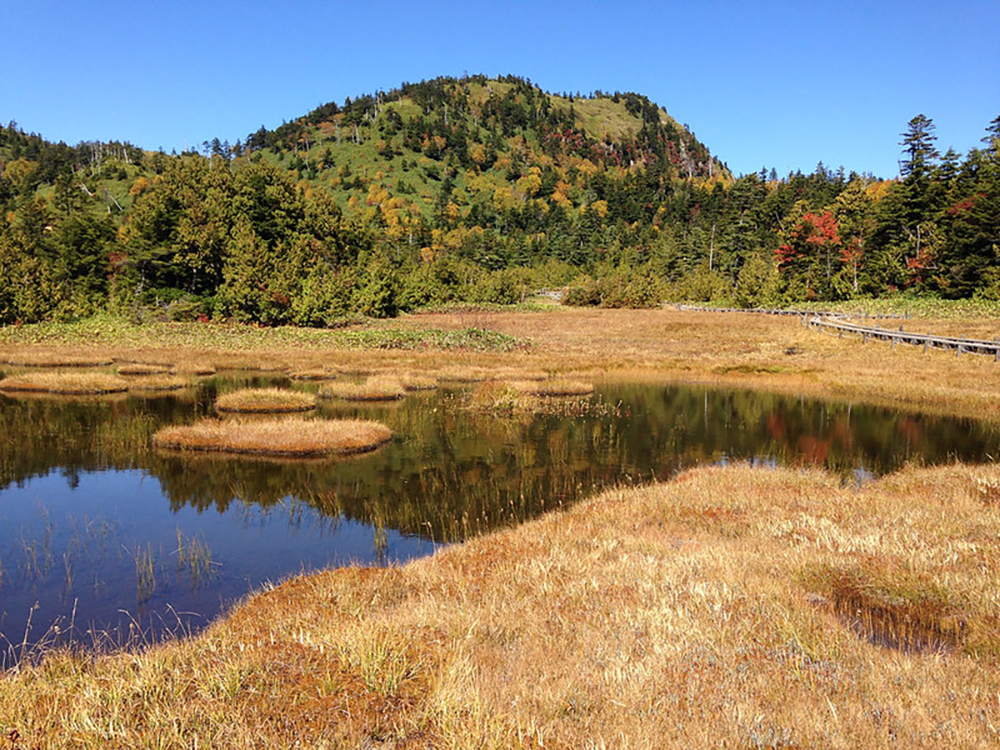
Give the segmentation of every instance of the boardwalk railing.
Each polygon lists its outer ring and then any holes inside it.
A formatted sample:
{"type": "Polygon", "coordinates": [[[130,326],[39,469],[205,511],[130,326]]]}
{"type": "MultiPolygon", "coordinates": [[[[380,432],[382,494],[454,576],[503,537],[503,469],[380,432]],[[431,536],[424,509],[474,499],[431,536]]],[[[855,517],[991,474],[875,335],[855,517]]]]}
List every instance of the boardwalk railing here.
{"type": "Polygon", "coordinates": [[[699,306],[675,304],[677,310],[705,312],[740,313],[782,316],[816,316],[826,318],[844,319],[851,318],[886,319],[909,319],[909,314],[884,314],[857,312],[850,312],[784,309],[756,308],[732,308],[699,306]]]}
{"type": "Polygon", "coordinates": [[[890,342],[892,346],[901,343],[917,346],[922,346],[925,352],[929,349],[954,350],[957,356],[966,353],[994,356],[994,361],[1000,361],[1000,340],[991,341],[933,335],[929,332],[925,334],[911,331],[904,331],[902,326],[897,330],[858,325],[841,320],[826,318],[817,315],[807,318],[806,324],[811,327],[828,332],[836,332],[841,338],[846,334],[862,337],[863,344],[870,339],[890,342]]]}

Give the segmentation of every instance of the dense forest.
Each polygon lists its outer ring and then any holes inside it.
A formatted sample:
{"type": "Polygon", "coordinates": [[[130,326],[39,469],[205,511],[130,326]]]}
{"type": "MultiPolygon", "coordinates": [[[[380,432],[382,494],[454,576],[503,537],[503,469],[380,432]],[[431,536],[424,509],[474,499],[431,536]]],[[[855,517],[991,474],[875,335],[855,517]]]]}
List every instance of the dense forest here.
{"type": "Polygon", "coordinates": [[[128,143],[53,144],[13,123],[0,128],[0,324],[68,319],[108,311],[147,318],[232,320],[270,325],[335,326],[364,315],[377,317],[452,303],[517,303],[539,288],[565,288],[568,304],[641,307],[672,300],[708,301],[748,307],[909,293],[950,298],[1000,298],[1000,116],[987,125],[983,145],[964,154],[937,151],[933,120],[921,114],[902,125],[900,177],[886,180],[818,165],[813,173],[779,176],[773,170],[736,177],[690,131],[645,97],[631,93],[549,94],[521,78],[440,78],[323,106],[272,131],[262,127],[234,144],[214,138],[195,153],[147,152],[128,143]]]}

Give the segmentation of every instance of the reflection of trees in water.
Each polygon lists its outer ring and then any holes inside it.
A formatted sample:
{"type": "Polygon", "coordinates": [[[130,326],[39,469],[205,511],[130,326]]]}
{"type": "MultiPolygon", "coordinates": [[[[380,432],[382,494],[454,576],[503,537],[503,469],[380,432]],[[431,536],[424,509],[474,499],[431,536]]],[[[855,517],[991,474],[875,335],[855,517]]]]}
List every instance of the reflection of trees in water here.
{"type": "Polygon", "coordinates": [[[393,444],[375,454],[342,461],[277,462],[204,456],[184,457],[156,454],[149,449],[149,436],[163,423],[188,422],[211,411],[213,391],[232,388],[230,382],[217,380],[188,398],[124,399],[88,402],[5,398],[0,403],[0,485],[17,482],[60,468],[69,478],[78,472],[104,468],[141,468],[159,480],[171,507],[226,510],[234,501],[268,508],[289,498],[307,503],[323,513],[442,540],[453,540],[533,516],[610,484],[667,477],[680,469],[701,463],[762,457],[821,465],[848,475],[859,466],[879,474],[914,459],[931,463],[956,458],[981,459],[994,448],[995,432],[991,426],[976,422],[809,401],[752,392],[630,385],[605,388],[607,401],[624,407],[565,417],[552,415],[506,418],[464,411],[456,398],[439,393],[410,398],[394,408],[323,409],[326,416],[365,416],[385,420],[399,436],[393,444]]]}

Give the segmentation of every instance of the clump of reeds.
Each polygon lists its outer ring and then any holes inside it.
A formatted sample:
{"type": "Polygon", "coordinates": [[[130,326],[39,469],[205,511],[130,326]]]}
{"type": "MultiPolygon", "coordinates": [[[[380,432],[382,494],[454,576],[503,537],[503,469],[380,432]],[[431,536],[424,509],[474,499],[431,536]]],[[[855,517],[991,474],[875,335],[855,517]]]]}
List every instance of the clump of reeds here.
{"type": "Polygon", "coordinates": [[[91,373],[76,372],[72,373],[39,373],[12,375],[0,381],[0,391],[46,393],[64,395],[97,395],[123,392],[128,390],[128,382],[119,377],[105,373],[91,373]]]}
{"type": "Polygon", "coordinates": [[[392,437],[391,429],[378,422],[369,420],[330,420],[293,418],[246,421],[205,419],[192,425],[166,427],[154,434],[153,443],[157,448],[187,451],[205,451],[249,455],[301,458],[325,457],[361,453],[373,450],[390,441],[392,437]]]}
{"type": "Polygon", "coordinates": [[[402,399],[405,395],[405,390],[399,379],[381,376],[371,377],[360,383],[340,382],[329,383],[322,386],[317,394],[322,398],[332,398],[353,401],[389,401],[402,399]]]}
{"type": "Polygon", "coordinates": [[[477,411],[509,413],[520,412],[532,412],[537,404],[537,400],[524,391],[514,387],[509,383],[501,381],[489,381],[479,385],[468,395],[467,400],[468,407],[477,411]]]}
{"type": "Polygon", "coordinates": [[[218,397],[215,405],[217,410],[222,412],[264,414],[273,413],[287,413],[307,411],[316,408],[316,398],[313,394],[277,388],[250,388],[230,392],[218,397]]]}
{"type": "Polygon", "coordinates": [[[580,381],[561,379],[539,381],[515,381],[508,384],[514,389],[529,395],[543,397],[580,397],[592,394],[594,390],[594,385],[580,381]]]}
{"type": "Polygon", "coordinates": [[[159,364],[137,363],[129,363],[119,366],[117,371],[119,375],[128,377],[133,376],[141,376],[162,375],[170,373],[174,370],[171,365],[159,364]]]}

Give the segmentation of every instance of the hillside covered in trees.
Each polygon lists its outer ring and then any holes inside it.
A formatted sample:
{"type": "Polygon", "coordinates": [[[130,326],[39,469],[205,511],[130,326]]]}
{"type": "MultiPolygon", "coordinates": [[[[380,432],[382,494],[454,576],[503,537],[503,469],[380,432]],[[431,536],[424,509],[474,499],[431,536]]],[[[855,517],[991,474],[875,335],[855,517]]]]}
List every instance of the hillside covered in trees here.
{"type": "Polygon", "coordinates": [[[733,175],[691,132],[651,101],[635,93],[550,94],[522,79],[439,78],[318,108],[271,131],[263,127],[234,144],[215,138],[182,155],[144,151],[128,143],[53,144],[12,124],[0,129],[0,324],[79,317],[100,311],[276,324],[331,326],[358,315],[382,316],[453,302],[513,304],[534,288],[566,287],[571,304],[647,306],[680,299],[754,306],[889,295],[903,291],[953,298],[1000,296],[1000,116],[987,125],[982,146],[963,155],[936,150],[933,121],[920,114],[904,126],[900,178],[888,180],[818,166],[813,173],[733,175]]]}

